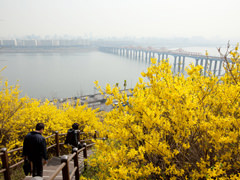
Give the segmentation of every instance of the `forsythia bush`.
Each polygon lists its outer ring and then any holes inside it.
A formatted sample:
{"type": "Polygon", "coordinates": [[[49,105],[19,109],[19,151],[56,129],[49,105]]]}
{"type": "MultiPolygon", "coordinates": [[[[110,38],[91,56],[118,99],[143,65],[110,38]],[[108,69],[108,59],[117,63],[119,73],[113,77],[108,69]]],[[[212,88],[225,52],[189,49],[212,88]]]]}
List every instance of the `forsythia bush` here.
{"type": "Polygon", "coordinates": [[[97,110],[93,110],[89,108],[85,105],[81,106],[79,101],[76,104],[66,103],[58,106],[53,103],[48,101],[42,102],[36,99],[31,99],[27,97],[20,98],[19,93],[18,86],[8,86],[7,80],[3,86],[2,84],[2,89],[0,92],[0,148],[5,147],[9,150],[19,147],[23,146],[23,140],[26,134],[31,131],[35,130],[36,124],[40,122],[45,124],[44,135],[45,137],[51,135],[56,131],[60,133],[66,133],[69,128],[71,128],[73,123],[79,123],[82,129],[87,125],[93,128],[94,124],[91,123],[91,121],[95,122],[99,121],[96,115],[97,110]]]}
{"type": "MultiPolygon", "coordinates": [[[[210,75],[206,77],[201,74],[201,66],[192,66],[187,71],[189,76],[178,75],[174,76],[167,60],[161,62],[157,65],[155,59],[152,59],[152,64],[142,76],[139,80],[132,92],[133,96],[127,96],[126,92],[120,92],[117,86],[111,87],[108,84],[105,91],[108,95],[108,99],[106,103],[115,106],[113,110],[106,115],[104,121],[95,123],[102,135],[108,138],[105,140],[96,140],[95,153],[89,161],[90,165],[96,170],[98,179],[217,179],[240,179],[240,163],[240,60],[237,46],[234,51],[230,51],[231,57],[231,63],[225,56],[225,61],[224,65],[226,72],[224,76],[220,78],[210,75]],[[118,106],[114,104],[117,100],[118,106]]],[[[100,86],[95,82],[97,87],[102,91],[100,86]]]]}

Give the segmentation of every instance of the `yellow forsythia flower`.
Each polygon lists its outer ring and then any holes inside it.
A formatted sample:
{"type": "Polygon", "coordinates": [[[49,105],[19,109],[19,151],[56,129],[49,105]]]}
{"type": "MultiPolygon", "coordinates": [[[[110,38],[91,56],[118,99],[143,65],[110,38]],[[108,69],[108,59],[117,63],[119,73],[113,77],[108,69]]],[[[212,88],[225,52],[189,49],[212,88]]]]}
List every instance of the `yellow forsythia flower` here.
{"type": "Polygon", "coordinates": [[[155,58],[151,58],[151,62],[152,64],[156,64],[157,59],[155,58]]]}

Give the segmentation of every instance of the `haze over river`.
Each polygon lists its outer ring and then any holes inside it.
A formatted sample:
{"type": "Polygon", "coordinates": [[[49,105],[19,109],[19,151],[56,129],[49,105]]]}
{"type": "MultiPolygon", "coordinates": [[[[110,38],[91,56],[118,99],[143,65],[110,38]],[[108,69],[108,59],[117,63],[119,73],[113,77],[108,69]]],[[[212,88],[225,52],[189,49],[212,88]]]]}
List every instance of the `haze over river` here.
{"type": "Polygon", "coordinates": [[[9,80],[9,84],[16,84],[18,82],[22,91],[21,96],[28,95],[29,97],[40,98],[63,98],[97,93],[97,90],[93,87],[95,86],[94,81],[98,80],[103,89],[107,83],[114,84],[119,83],[120,87],[123,87],[124,80],[127,80],[127,88],[133,87],[138,80],[140,74],[149,64],[129,59],[122,57],[104,53],[97,51],[91,51],[87,52],[56,53],[0,53],[0,67],[8,66],[1,74],[5,78],[9,80]]]}
{"type": "MultiPolygon", "coordinates": [[[[88,51],[84,52],[75,52],[33,53],[8,53],[0,52],[0,68],[7,67],[0,75],[5,79],[9,79],[9,85],[20,84],[21,96],[27,95],[27,96],[35,98],[47,98],[51,99],[56,98],[62,98],[93,94],[98,92],[95,88],[94,81],[98,80],[101,87],[104,88],[107,82],[112,85],[118,83],[121,88],[123,87],[124,80],[127,80],[127,88],[132,88],[137,83],[142,71],[145,71],[150,64],[143,61],[104,53],[97,51],[88,51]]],[[[194,52],[200,52],[204,54],[204,49],[209,49],[209,52],[213,51],[217,48],[194,48],[194,52]]],[[[210,55],[216,55],[216,51],[210,55]]],[[[191,50],[191,48],[186,48],[186,50],[191,50]]]]}

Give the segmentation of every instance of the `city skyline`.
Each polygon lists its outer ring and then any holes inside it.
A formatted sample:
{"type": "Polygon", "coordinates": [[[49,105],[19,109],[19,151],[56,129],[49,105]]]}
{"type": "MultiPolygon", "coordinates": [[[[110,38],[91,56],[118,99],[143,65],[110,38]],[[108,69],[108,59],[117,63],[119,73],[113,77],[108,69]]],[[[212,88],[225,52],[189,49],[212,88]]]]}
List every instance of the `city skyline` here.
{"type": "MultiPolygon", "coordinates": [[[[187,38],[183,37],[173,38],[160,38],[148,37],[150,38],[144,37],[140,38],[132,37],[125,37],[121,38],[117,37],[101,38],[86,38],[70,36],[53,36],[47,35],[46,37],[42,37],[35,35],[29,35],[21,38],[17,37],[8,39],[0,38],[0,47],[8,47],[12,48],[17,47],[17,48],[26,47],[52,47],[63,46],[67,47],[82,46],[93,46],[97,47],[102,46],[114,46],[118,47],[122,46],[127,46],[132,47],[130,46],[154,47],[158,48],[163,47],[178,47],[199,46],[203,46],[222,47],[227,45],[228,40],[220,39],[211,39],[213,40],[206,39],[200,36],[198,37],[193,37],[187,38]]],[[[235,46],[238,41],[229,41],[230,45],[235,46]]]]}
{"type": "Polygon", "coordinates": [[[2,0],[0,10],[0,26],[1,24],[0,38],[4,38],[23,37],[32,34],[43,37],[48,36],[62,36],[67,35],[75,37],[92,38],[107,38],[111,37],[122,38],[130,37],[137,38],[148,38],[152,37],[161,38],[176,38],[183,37],[187,38],[196,37],[202,37],[206,39],[222,39],[239,41],[240,37],[239,31],[240,27],[238,20],[238,9],[240,2],[236,0],[229,0],[227,3],[222,0],[206,0],[198,1],[184,0],[180,1],[176,0],[163,1],[151,0],[133,0],[129,1],[125,0],[119,1],[104,0],[100,1],[92,0],[87,1],[81,0],[53,0],[49,1],[45,0],[38,1],[24,0],[20,1],[12,0],[2,0]]]}

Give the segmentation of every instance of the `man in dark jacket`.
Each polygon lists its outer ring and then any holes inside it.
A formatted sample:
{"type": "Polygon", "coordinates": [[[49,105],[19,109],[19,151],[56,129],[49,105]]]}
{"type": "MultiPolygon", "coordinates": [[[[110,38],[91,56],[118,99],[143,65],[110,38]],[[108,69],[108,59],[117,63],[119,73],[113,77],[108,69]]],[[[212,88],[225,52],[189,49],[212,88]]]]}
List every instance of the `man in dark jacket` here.
{"type": "Polygon", "coordinates": [[[73,128],[68,130],[65,142],[65,144],[68,144],[72,146],[73,148],[76,147],[79,149],[83,147],[82,146],[80,142],[79,135],[80,131],[78,129],[79,125],[78,123],[74,123],[72,126],[72,127],[73,128]]]}
{"type": "Polygon", "coordinates": [[[43,164],[47,163],[47,157],[46,142],[45,138],[41,135],[43,132],[44,128],[44,124],[42,123],[38,123],[36,126],[36,130],[27,134],[24,140],[23,147],[23,156],[32,162],[33,167],[32,168],[32,176],[43,176],[43,164]]]}

